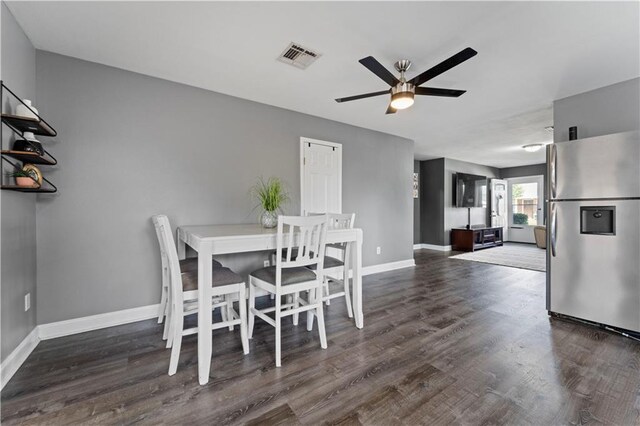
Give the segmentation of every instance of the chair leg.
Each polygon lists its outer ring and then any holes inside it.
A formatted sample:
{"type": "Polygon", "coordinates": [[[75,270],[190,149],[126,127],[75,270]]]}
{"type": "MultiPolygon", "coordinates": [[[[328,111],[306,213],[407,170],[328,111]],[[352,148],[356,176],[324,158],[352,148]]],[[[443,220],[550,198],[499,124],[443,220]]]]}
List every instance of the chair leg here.
{"type": "MultiPolygon", "coordinates": [[[[307,314],[307,331],[311,331],[313,327],[314,317],[313,311],[308,309],[307,314]]],[[[312,289],[308,290],[308,302],[309,304],[313,304],[315,302],[316,298],[316,289],[312,289]]]]}
{"type": "Polygon", "coordinates": [[[353,312],[351,299],[350,292],[350,288],[348,276],[346,269],[347,268],[343,268],[343,278],[345,297],[345,301],[349,318],[353,318],[353,312]]]}
{"type": "Polygon", "coordinates": [[[245,287],[244,282],[240,287],[238,292],[239,304],[240,326],[241,338],[243,349],[245,355],[249,353],[249,345],[247,333],[247,317],[246,306],[245,287]]]}
{"type": "Polygon", "coordinates": [[[275,327],[276,331],[275,336],[275,355],[276,367],[281,367],[281,318],[280,314],[281,306],[281,295],[276,295],[276,304],[275,317],[274,315],[275,321],[275,327]]]}
{"type": "Polygon", "coordinates": [[[321,348],[326,349],[327,347],[327,343],[325,327],[323,309],[322,299],[319,299],[317,305],[316,311],[316,315],[318,318],[318,323],[319,335],[321,344],[321,348]]]}
{"type": "MultiPolygon", "coordinates": [[[[293,309],[298,308],[299,306],[299,293],[297,292],[293,294],[293,309]]],[[[297,327],[299,320],[299,313],[295,313],[292,315],[293,319],[293,325],[297,327]]]]}
{"type": "MultiPolygon", "coordinates": [[[[226,308],[227,314],[227,318],[228,322],[233,320],[233,316],[232,312],[233,308],[233,301],[231,297],[231,295],[226,295],[225,298],[227,302],[226,308]]],[[[230,325],[229,327],[229,331],[233,331],[234,329],[234,325],[230,325]]]]}
{"type": "Polygon", "coordinates": [[[173,306],[171,305],[166,318],[165,323],[165,332],[167,336],[166,342],[166,348],[171,348],[173,343],[174,335],[174,313],[173,306]]]}
{"type": "MultiPolygon", "coordinates": [[[[326,295],[327,297],[330,295],[329,286],[329,280],[326,276],[324,277],[323,278],[323,284],[321,292],[321,294],[326,295]]],[[[331,305],[330,304],[330,300],[331,299],[327,298],[326,303],[327,306],[331,305]]]]}
{"type": "Polygon", "coordinates": [[[248,325],[248,337],[250,340],[253,336],[253,332],[255,319],[255,315],[252,310],[255,308],[255,288],[250,282],[249,287],[249,294],[248,325]]]}
{"type": "Polygon", "coordinates": [[[173,331],[172,347],[170,361],[169,371],[168,373],[170,376],[176,374],[180,354],[182,337],[183,329],[183,324],[184,318],[181,314],[178,318],[174,318],[174,323],[172,327],[173,331]]]}
{"type": "MultiPolygon", "coordinates": [[[[163,336],[163,340],[167,340],[167,343],[172,338],[171,331],[172,309],[172,302],[170,296],[169,289],[167,289],[167,299],[165,303],[164,316],[166,317],[164,323],[163,336]]],[[[166,346],[169,347],[171,346],[166,346]]]]}
{"type": "MultiPolygon", "coordinates": [[[[226,306],[222,306],[221,308],[220,306],[220,311],[221,317],[223,322],[226,322],[228,320],[227,315],[228,311],[226,308],[226,306]]],[[[226,296],[223,296],[223,300],[226,301],[226,296]]]]}
{"type": "Polygon", "coordinates": [[[167,297],[168,289],[163,284],[162,288],[161,299],[158,312],[158,324],[162,323],[164,319],[166,313],[167,303],[167,297]]]}

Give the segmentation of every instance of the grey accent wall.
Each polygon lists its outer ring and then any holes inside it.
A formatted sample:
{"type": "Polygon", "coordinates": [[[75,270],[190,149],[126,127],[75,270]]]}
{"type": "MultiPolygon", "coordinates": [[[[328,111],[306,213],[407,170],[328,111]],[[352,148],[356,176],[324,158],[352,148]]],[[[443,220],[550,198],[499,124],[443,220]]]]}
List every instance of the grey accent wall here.
{"type": "MultiPolygon", "coordinates": [[[[285,212],[299,215],[299,137],[304,136],[343,144],[343,211],[357,213],[356,224],[364,230],[364,266],[412,258],[412,196],[413,144],[410,140],[96,64],[46,52],[37,51],[37,85],[39,105],[48,113],[48,120],[58,128],[60,142],[54,146],[60,165],[50,176],[60,189],[59,196],[38,203],[38,286],[39,296],[38,323],[45,323],[158,303],[160,293],[159,252],[150,220],[152,214],[166,213],[173,224],[257,223],[248,191],[259,176],[278,176],[289,183],[293,200],[285,212]],[[376,255],[375,247],[382,247],[382,255],[376,255]]],[[[241,272],[260,267],[266,253],[223,259],[241,272]]]]}
{"type": "Polygon", "coordinates": [[[554,142],[569,141],[568,132],[569,127],[578,126],[578,138],[585,138],[640,129],[640,77],[554,101],[554,142]]]}
{"type": "Polygon", "coordinates": [[[444,176],[445,158],[439,159],[420,161],[420,198],[421,196],[420,208],[421,218],[420,222],[422,241],[423,244],[444,245],[444,201],[445,197],[444,192],[444,176]]]}
{"type": "MultiPolygon", "coordinates": [[[[419,198],[413,199],[414,203],[413,218],[413,231],[414,229],[413,238],[414,244],[418,244],[422,242],[422,238],[420,228],[420,219],[421,221],[420,212],[420,204],[421,200],[420,187],[421,185],[419,180],[419,187],[418,191],[419,195],[419,198]]],[[[414,173],[418,173],[420,176],[420,161],[416,160],[414,162],[414,173]]]]}
{"type": "MultiPolygon", "coordinates": [[[[36,195],[9,191],[0,191],[0,208],[1,272],[0,276],[1,324],[1,357],[3,361],[36,326],[37,297],[36,272],[36,195]],[[31,293],[31,310],[24,312],[24,295],[31,293]]],[[[1,6],[1,79],[17,94],[33,101],[35,106],[38,107],[35,97],[35,67],[36,53],[34,48],[3,2],[1,6]]],[[[12,131],[2,124],[2,149],[10,148],[15,138],[12,131]]],[[[3,112],[13,111],[16,102],[10,100],[9,96],[3,96],[2,100],[3,112]]],[[[5,163],[7,173],[12,167],[5,163]]],[[[8,183],[8,178],[2,176],[3,181],[8,183]]]]}
{"type": "MultiPolygon", "coordinates": [[[[490,178],[496,178],[500,176],[499,169],[472,163],[450,159],[445,159],[444,188],[444,240],[443,245],[450,245],[450,229],[456,227],[463,227],[467,225],[468,217],[468,213],[467,208],[463,208],[453,207],[453,175],[458,172],[480,175],[490,178]]],[[[471,225],[489,224],[489,216],[487,208],[471,208],[471,225]]]]}

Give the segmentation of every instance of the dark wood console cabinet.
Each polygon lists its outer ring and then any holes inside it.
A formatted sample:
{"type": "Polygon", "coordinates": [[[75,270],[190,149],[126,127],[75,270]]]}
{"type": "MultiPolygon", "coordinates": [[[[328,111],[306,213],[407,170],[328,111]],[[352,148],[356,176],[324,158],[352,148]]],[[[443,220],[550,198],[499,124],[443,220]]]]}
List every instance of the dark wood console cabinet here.
{"type": "Polygon", "coordinates": [[[471,251],[503,245],[503,229],[500,227],[485,227],[483,228],[473,228],[469,229],[463,228],[453,228],[451,231],[451,239],[452,249],[456,251],[471,251]]]}

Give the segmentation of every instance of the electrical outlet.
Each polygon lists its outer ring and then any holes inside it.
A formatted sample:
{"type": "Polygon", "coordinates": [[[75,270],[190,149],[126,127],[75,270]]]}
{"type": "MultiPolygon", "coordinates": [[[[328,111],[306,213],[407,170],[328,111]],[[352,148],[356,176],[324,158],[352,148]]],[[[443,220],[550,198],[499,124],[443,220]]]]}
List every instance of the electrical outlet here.
{"type": "Polygon", "coordinates": [[[27,293],[25,296],[24,302],[25,308],[25,312],[29,310],[30,308],[30,293],[27,293]]]}
{"type": "Polygon", "coordinates": [[[379,255],[381,254],[381,247],[377,247],[376,250],[376,254],[379,255]]]}
{"type": "Polygon", "coordinates": [[[268,260],[264,260],[264,267],[269,267],[270,265],[270,261],[268,260]]]}

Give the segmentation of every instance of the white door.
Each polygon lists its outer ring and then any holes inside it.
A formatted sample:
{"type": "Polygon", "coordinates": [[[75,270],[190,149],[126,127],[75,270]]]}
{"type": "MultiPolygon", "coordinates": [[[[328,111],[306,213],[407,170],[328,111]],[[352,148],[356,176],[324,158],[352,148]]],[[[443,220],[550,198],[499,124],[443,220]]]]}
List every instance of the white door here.
{"type": "Polygon", "coordinates": [[[309,213],[342,213],[342,208],[342,146],[339,144],[305,138],[301,138],[301,212],[303,216],[309,213]]]}
{"type": "Polygon", "coordinates": [[[507,231],[508,227],[507,206],[507,189],[508,183],[506,180],[496,179],[491,179],[490,183],[491,193],[490,203],[491,215],[491,227],[503,227],[503,239],[507,241],[508,235],[507,231]]]}
{"type": "Polygon", "coordinates": [[[529,176],[531,177],[511,178],[507,179],[508,199],[508,221],[509,225],[508,240],[516,242],[533,243],[535,242],[533,227],[544,224],[543,211],[544,199],[543,176],[529,176]]]}

